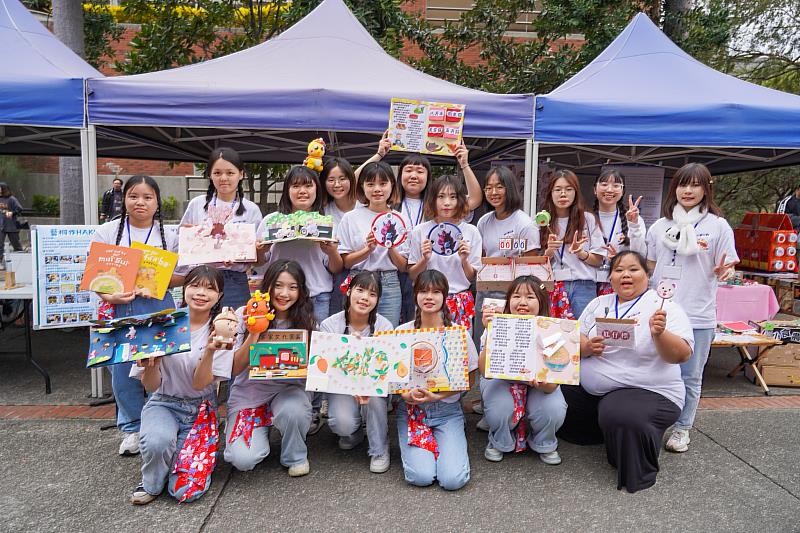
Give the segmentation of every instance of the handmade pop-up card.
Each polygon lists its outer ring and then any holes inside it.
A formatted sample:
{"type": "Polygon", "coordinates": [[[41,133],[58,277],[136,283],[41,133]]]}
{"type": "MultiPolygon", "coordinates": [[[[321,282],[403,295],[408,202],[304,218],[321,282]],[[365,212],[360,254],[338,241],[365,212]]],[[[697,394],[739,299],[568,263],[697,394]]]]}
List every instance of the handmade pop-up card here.
{"type": "Polygon", "coordinates": [[[506,291],[514,279],[520,276],[529,275],[534,276],[543,282],[547,291],[553,291],[553,273],[548,258],[540,256],[526,256],[522,257],[485,257],[481,258],[482,265],[476,276],[477,291],[506,291]]]}
{"type": "Polygon", "coordinates": [[[329,215],[323,215],[317,212],[296,211],[289,214],[285,214],[276,212],[267,217],[265,221],[265,232],[263,236],[264,242],[271,243],[284,242],[301,239],[318,241],[335,242],[333,217],[329,215]]]}
{"type": "Polygon", "coordinates": [[[306,390],[311,391],[363,396],[389,396],[389,383],[401,383],[409,380],[411,350],[409,343],[395,336],[365,337],[361,338],[354,336],[316,331],[312,333],[306,390]]]}
{"type": "Polygon", "coordinates": [[[190,265],[229,262],[256,262],[256,229],[254,224],[228,222],[209,225],[201,225],[179,228],[179,266],[190,265]]]}
{"type": "Polygon", "coordinates": [[[306,378],[307,373],[308,335],[307,330],[268,330],[260,335],[262,340],[250,347],[250,365],[249,380],[260,380],[306,378]]]}

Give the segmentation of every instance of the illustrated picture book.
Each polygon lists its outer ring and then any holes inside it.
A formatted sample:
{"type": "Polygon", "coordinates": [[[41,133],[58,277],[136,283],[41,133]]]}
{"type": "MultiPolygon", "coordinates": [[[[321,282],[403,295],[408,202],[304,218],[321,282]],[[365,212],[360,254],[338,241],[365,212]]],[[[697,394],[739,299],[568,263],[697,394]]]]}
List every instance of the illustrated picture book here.
{"type": "Polygon", "coordinates": [[[304,330],[268,330],[260,335],[263,340],[250,347],[250,364],[249,379],[254,380],[260,380],[306,378],[307,374],[308,358],[308,332],[304,330]]]}
{"type": "Polygon", "coordinates": [[[256,262],[256,229],[254,224],[228,222],[199,225],[188,227],[183,226],[179,228],[179,266],[190,265],[228,262],[256,262]]]}
{"type": "Polygon", "coordinates": [[[265,221],[265,232],[263,238],[264,242],[270,243],[283,242],[301,239],[319,241],[335,242],[333,217],[329,215],[323,215],[317,212],[296,211],[289,214],[285,214],[276,212],[267,217],[265,221]]]}
{"type": "Polygon", "coordinates": [[[87,367],[104,366],[175,354],[191,351],[191,338],[188,313],[184,310],[169,309],[155,313],[138,315],[110,320],[94,320],[90,329],[90,344],[87,362],[87,367]]]}
{"type": "Polygon", "coordinates": [[[370,337],[359,338],[355,336],[314,331],[312,332],[306,390],[311,391],[364,396],[388,396],[390,383],[400,383],[407,382],[409,378],[411,347],[407,342],[394,336],[370,337]]]}
{"type": "Polygon", "coordinates": [[[579,384],[580,368],[580,334],[578,321],[523,315],[497,314],[487,327],[486,356],[484,374],[487,378],[520,381],[539,381],[549,383],[575,385],[579,384]]]}
{"type": "Polygon", "coordinates": [[[99,242],[92,242],[90,247],[79,291],[93,291],[98,293],[111,294],[132,292],[135,287],[135,282],[143,253],[142,251],[130,248],[104,244],[99,242]]]}
{"type": "Polygon", "coordinates": [[[178,261],[178,254],[138,242],[132,242],[131,247],[142,251],[143,253],[135,282],[135,290],[142,296],[158,299],[163,299],[168,289],[170,280],[178,261]]]}

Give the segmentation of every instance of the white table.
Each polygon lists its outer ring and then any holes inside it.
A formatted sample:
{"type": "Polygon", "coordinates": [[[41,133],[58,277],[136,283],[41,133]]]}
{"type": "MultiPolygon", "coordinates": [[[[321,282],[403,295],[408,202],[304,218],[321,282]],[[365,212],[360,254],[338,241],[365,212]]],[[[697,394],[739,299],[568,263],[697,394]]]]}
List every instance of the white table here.
{"type": "Polygon", "coordinates": [[[46,394],[51,394],[51,382],[49,374],[38,362],[33,359],[32,352],[32,304],[34,291],[32,285],[27,284],[14,289],[0,289],[0,300],[23,300],[23,311],[25,342],[25,352],[6,351],[1,353],[24,353],[27,361],[44,377],[46,394]]]}

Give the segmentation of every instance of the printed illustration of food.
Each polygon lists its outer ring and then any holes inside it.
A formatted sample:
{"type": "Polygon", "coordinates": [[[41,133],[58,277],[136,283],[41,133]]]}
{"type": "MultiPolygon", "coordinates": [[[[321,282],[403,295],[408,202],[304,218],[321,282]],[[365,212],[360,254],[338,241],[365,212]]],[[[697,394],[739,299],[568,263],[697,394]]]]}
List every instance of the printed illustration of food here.
{"type": "Polygon", "coordinates": [[[89,290],[94,292],[107,294],[126,293],[134,290],[137,275],[142,256],[141,250],[93,242],[90,246],[89,253],[80,286],[80,290],[89,290]]]}
{"type": "Polygon", "coordinates": [[[440,103],[392,97],[388,130],[388,137],[391,142],[391,150],[447,156],[453,156],[463,134],[465,105],[461,104],[440,103]]]}

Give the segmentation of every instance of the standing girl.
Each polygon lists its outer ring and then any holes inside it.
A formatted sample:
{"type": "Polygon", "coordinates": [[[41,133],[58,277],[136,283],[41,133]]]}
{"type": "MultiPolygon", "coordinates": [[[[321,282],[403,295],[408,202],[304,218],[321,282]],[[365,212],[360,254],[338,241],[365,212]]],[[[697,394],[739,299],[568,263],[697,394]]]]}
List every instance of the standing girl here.
{"type": "MultiPolygon", "coordinates": [[[[469,481],[470,469],[465,432],[465,421],[460,401],[461,392],[432,392],[426,389],[415,388],[401,394],[402,401],[397,411],[397,429],[405,479],[408,483],[419,486],[429,486],[436,480],[443,489],[452,490],[460,489],[469,481]]],[[[454,325],[444,302],[449,292],[448,280],[442,273],[435,270],[427,270],[417,275],[414,285],[414,296],[417,303],[415,320],[402,325],[397,329],[439,328],[454,325]]],[[[471,338],[466,338],[470,384],[474,378],[474,371],[478,366],[478,355],[471,338]]]]}
{"type": "Polygon", "coordinates": [[[17,217],[22,213],[22,207],[18,200],[12,195],[11,191],[6,183],[0,181],[0,271],[5,269],[4,255],[5,241],[7,236],[14,251],[22,251],[22,246],[19,237],[19,228],[17,222],[17,217]]]}
{"type": "Polygon", "coordinates": [[[142,480],[132,495],[131,502],[140,505],[150,503],[160,494],[166,483],[170,495],[182,502],[195,501],[208,490],[216,460],[218,433],[216,416],[217,400],[215,382],[230,378],[233,351],[222,349],[223,344],[213,340],[214,333],[211,321],[221,310],[220,301],[224,288],[224,278],[218,269],[204,265],[193,268],[187,275],[183,284],[184,306],[188,306],[191,337],[191,351],[142,361],[131,370],[131,376],[141,380],[145,388],[151,395],[142,411],[141,438],[142,480]]]}
{"type": "Polygon", "coordinates": [[[594,191],[595,197],[594,208],[603,238],[607,255],[603,260],[602,264],[597,270],[597,295],[609,294],[612,290],[608,281],[610,269],[609,264],[614,255],[625,250],[632,250],[646,256],[646,227],[643,218],[639,216],[638,205],[642,198],[641,196],[634,202],[632,195],[628,195],[628,208],[623,217],[623,202],[625,182],[622,174],[617,169],[608,169],[601,172],[594,185],[594,191]]]}
{"type": "MultiPolygon", "coordinates": [[[[382,473],[388,471],[390,464],[388,433],[388,397],[365,397],[340,394],[328,394],[329,407],[328,424],[332,432],[339,436],[339,447],[344,450],[353,449],[363,441],[362,421],[366,417],[366,431],[369,443],[370,471],[374,473],[382,473]]],[[[325,332],[369,337],[380,331],[387,331],[393,328],[392,324],[377,311],[378,303],[381,298],[381,279],[379,273],[364,271],[355,275],[351,280],[345,294],[344,310],[331,316],[320,325],[320,330],[325,332]]]]}
{"type": "MultiPolygon", "coordinates": [[[[272,245],[265,247],[266,259],[268,263],[283,259],[292,259],[299,264],[307,280],[307,287],[313,306],[313,313],[318,323],[330,315],[330,303],[333,280],[332,274],[342,271],[342,262],[335,243],[310,241],[301,239],[272,245]]],[[[289,214],[297,211],[322,212],[324,198],[321,186],[316,172],[304,166],[297,165],[290,169],[284,182],[282,194],[278,206],[278,213],[289,214]]],[[[272,215],[267,215],[258,230],[259,237],[266,233],[266,222],[272,215]]]]}
{"type": "MultiPolygon", "coordinates": [[[[259,340],[260,334],[249,333],[242,318],[243,308],[236,312],[240,317],[240,328],[234,355],[232,374],[236,376],[231,387],[228,403],[227,440],[224,458],[240,471],[251,470],[270,453],[268,426],[274,425],[281,434],[281,464],[288,468],[289,476],[296,477],[308,474],[310,469],[305,439],[311,423],[312,409],[309,397],[305,390],[305,381],[300,379],[253,381],[249,380],[249,348],[259,340]]],[[[303,329],[311,333],[317,325],[314,319],[313,304],[309,296],[304,273],[297,262],[288,260],[277,260],[268,266],[260,291],[268,294],[276,317],[269,326],[270,330],[303,329]]]]}
{"type": "MultiPolygon", "coordinates": [[[[155,180],[149,176],[135,175],[128,179],[123,188],[123,203],[120,218],[101,225],[94,234],[93,242],[130,247],[134,241],[177,252],[177,242],[173,233],[167,238],[162,222],[160,190],[155,180]]],[[[113,393],[117,406],[117,427],[125,436],[119,448],[119,455],[134,455],[139,453],[139,433],[142,409],[145,402],[145,394],[141,382],[130,377],[132,363],[124,363],[110,366],[113,393]]],[[[162,300],[144,297],[130,292],[113,294],[98,294],[102,300],[113,306],[115,318],[156,312],[176,307],[169,291],[162,300]]],[[[174,275],[170,285],[179,284],[182,280],[174,275]]]]}
{"type": "Polygon", "coordinates": [[[544,208],[554,216],[549,226],[540,228],[540,242],[545,254],[550,259],[554,270],[555,288],[551,295],[552,301],[551,312],[554,317],[574,319],[578,317],[589,302],[596,297],[596,268],[602,264],[603,256],[598,251],[602,250],[603,244],[602,235],[594,217],[586,215],[584,204],[577,176],[569,170],[561,170],[554,173],[546,191],[544,208]]]}
{"type": "Polygon", "coordinates": [[[676,285],[674,297],[689,317],[694,335],[694,350],[689,360],[681,364],[681,373],[686,389],[686,400],[672,433],[666,444],[666,449],[675,452],[684,452],[688,450],[690,428],[692,427],[701,392],[703,370],[708,357],[716,325],[716,290],[718,280],[727,280],[734,274],[733,268],[739,259],[735,250],[733,231],[713,199],[712,179],[707,167],[698,163],[690,163],[680,168],[673,176],[663,208],[663,217],[653,224],[647,236],[647,253],[648,265],[653,271],[652,282],[668,280],[676,285]]]}
{"type": "MultiPolygon", "coordinates": [[[[320,174],[320,180],[325,189],[324,204],[324,213],[333,217],[334,229],[338,236],[339,226],[344,215],[357,207],[356,180],[351,165],[346,159],[334,157],[327,159],[320,174]]],[[[343,299],[339,287],[349,274],[349,269],[344,269],[333,276],[332,290],[329,314],[335,313],[343,308],[343,299]]]]}
{"type": "Polygon", "coordinates": [[[437,270],[443,273],[449,281],[449,293],[446,300],[446,307],[450,312],[454,323],[470,328],[474,314],[474,299],[469,287],[481,265],[482,238],[477,228],[463,220],[468,212],[466,192],[463,184],[456,176],[444,175],[434,181],[424,201],[424,213],[428,221],[416,227],[412,233],[408,259],[410,276],[415,279],[425,270],[437,270]]]}
{"type": "MultiPolygon", "coordinates": [[[[258,225],[261,220],[261,212],[257,205],[244,197],[242,183],[245,173],[245,166],[239,154],[231,148],[221,147],[212,151],[207,162],[204,174],[209,180],[209,186],[205,197],[195,197],[189,203],[181,221],[181,226],[187,226],[218,223],[245,223],[258,225]]],[[[246,303],[250,296],[246,272],[250,264],[246,263],[227,263],[214,265],[222,271],[225,281],[226,291],[221,305],[235,308],[242,306],[246,303]]]]}
{"type": "MultiPolygon", "coordinates": [[[[568,408],[558,385],[534,381],[527,383],[481,378],[480,387],[484,411],[484,417],[489,429],[489,439],[484,455],[488,461],[501,462],[504,453],[525,451],[526,445],[536,452],[545,464],[557,465],[562,462],[557,450],[558,442],[556,433],[563,423],[568,408]],[[530,424],[530,433],[526,436],[526,424],[530,424]]],[[[504,314],[549,316],[549,297],[542,282],[534,276],[520,276],[513,281],[507,292],[504,314]]],[[[479,360],[479,366],[482,376],[485,371],[486,351],[485,333],[479,360]]],[[[497,312],[493,305],[483,312],[484,321],[489,322],[497,312]]]]}
{"type": "MultiPolygon", "coordinates": [[[[389,248],[377,244],[376,238],[372,231],[372,223],[378,214],[390,211],[396,203],[398,194],[395,177],[390,166],[383,162],[372,162],[363,167],[358,179],[358,199],[367,205],[367,209],[356,209],[344,215],[338,232],[339,248],[344,266],[352,271],[369,270],[379,273],[382,289],[382,296],[378,304],[378,313],[386,317],[395,328],[400,318],[401,294],[398,272],[405,271],[407,263],[405,243],[389,248]]],[[[405,218],[403,221],[408,228],[408,222],[405,218]]],[[[393,211],[398,216],[402,216],[399,212],[393,211]]]]}

